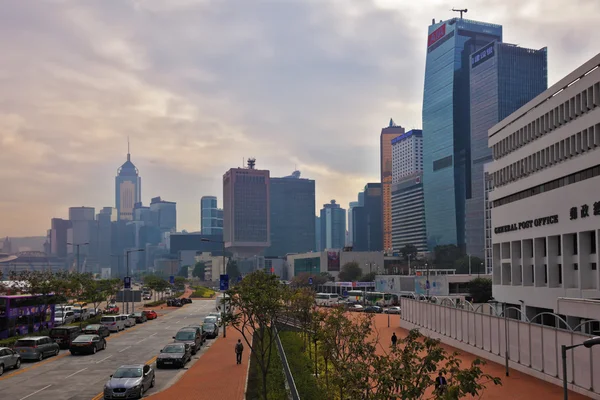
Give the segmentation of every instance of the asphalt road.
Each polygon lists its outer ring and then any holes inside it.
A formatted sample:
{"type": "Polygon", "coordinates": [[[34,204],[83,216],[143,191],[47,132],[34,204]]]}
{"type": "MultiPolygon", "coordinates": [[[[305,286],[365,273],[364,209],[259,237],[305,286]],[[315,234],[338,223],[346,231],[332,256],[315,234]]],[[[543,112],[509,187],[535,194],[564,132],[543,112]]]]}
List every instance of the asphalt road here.
{"type": "MultiPolygon", "coordinates": [[[[39,399],[50,400],[82,400],[101,399],[104,385],[110,376],[121,364],[152,363],[153,367],[155,358],[164,345],[170,342],[178,329],[193,323],[201,323],[207,314],[215,310],[215,300],[198,300],[177,309],[156,310],[162,314],[158,319],[134,326],[119,334],[112,333],[107,343],[107,349],[92,355],[71,356],[68,350],[62,350],[57,357],[51,357],[41,362],[32,363],[24,362],[20,370],[7,372],[0,379],[0,392],[2,398],[17,400],[35,400],[39,399]]],[[[156,386],[148,391],[147,395],[155,393],[171,385],[184,373],[186,369],[176,370],[156,369],[156,386]]],[[[208,340],[200,352],[196,354],[186,368],[198,360],[214,340],[208,340]]]]}

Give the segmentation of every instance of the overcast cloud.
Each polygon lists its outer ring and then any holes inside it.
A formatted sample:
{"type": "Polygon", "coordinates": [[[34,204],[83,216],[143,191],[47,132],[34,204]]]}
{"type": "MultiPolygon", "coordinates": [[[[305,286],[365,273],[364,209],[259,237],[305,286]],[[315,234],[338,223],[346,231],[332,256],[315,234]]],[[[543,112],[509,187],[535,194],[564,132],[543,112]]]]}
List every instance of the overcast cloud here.
{"type": "Polygon", "coordinates": [[[458,5],[469,9],[467,18],[503,24],[505,41],[533,48],[548,47],[550,85],[599,51],[595,27],[600,16],[600,1],[594,0],[556,0],[463,0],[458,3],[442,0],[407,1],[403,0],[149,0],[25,1],[3,1],[0,28],[0,235],[44,235],[52,217],[67,217],[68,206],[114,206],[114,175],[125,159],[129,135],[133,161],[141,172],[144,204],[156,195],[178,203],[178,229],[199,230],[199,198],[204,195],[217,195],[221,204],[223,172],[251,156],[257,157],[257,167],[271,170],[271,176],[287,175],[297,168],[317,182],[317,209],[333,198],[346,207],[366,183],[379,180],[379,132],[391,118],[408,129],[420,127],[426,36],[431,19],[449,19],[455,15],[449,9],[458,5]]]}

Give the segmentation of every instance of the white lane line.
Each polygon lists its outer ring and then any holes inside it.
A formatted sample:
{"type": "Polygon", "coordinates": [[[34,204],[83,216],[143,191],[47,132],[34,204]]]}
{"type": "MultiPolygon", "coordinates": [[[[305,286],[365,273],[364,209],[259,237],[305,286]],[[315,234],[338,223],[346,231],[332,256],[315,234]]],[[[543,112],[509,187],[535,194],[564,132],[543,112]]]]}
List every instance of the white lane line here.
{"type": "Polygon", "coordinates": [[[148,338],[143,338],[145,339],[142,339],[139,341],[134,344],[138,344],[142,342],[148,338]]]}
{"type": "Polygon", "coordinates": [[[127,350],[133,346],[129,346],[121,350],[119,350],[119,353],[123,352],[127,350]]]}
{"type": "Polygon", "coordinates": [[[165,328],[166,330],[170,328],[170,326],[168,326],[165,328]]]}
{"type": "Polygon", "coordinates": [[[107,359],[112,357],[112,355],[110,355],[101,360],[96,362],[96,364],[98,364],[106,360],[107,360],[107,359]]]}
{"type": "Polygon", "coordinates": [[[53,385],[47,385],[47,386],[30,394],[26,396],[21,398],[20,400],[23,400],[28,398],[48,388],[52,386],[53,385]]]}
{"type": "Polygon", "coordinates": [[[147,338],[149,338],[154,336],[158,333],[154,333],[147,338]]]}
{"type": "Polygon", "coordinates": [[[179,320],[175,322],[176,324],[180,322],[182,320],[179,320]]]}
{"type": "Polygon", "coordinates": [[[74,373],[64,377],[65,379],[68,378],[69,378],[81,372],[83,372],[83,371],[88,369],[89,368],[84,368],[76,372],[74,372],[74,373]]]}
{"type": "Polygon", "coordinates": [[[187,319],[187,315],[186,317],[183,318],[186,319],[187,319]]]}

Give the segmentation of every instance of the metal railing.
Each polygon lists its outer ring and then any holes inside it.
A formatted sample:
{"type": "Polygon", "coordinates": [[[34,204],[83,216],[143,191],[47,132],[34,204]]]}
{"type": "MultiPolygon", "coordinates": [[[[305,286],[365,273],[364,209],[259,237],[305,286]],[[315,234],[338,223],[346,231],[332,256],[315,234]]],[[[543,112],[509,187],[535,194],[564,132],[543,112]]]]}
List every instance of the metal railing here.
{"type": "Polygon", "coordinates": [[[276,337],[275,341],[282,364],[287,383],[286,385],[293,400],[301,400],[290,368],[287,359],[283,346],[279,337],[279,333],[276,326],[273,327],[276,337]]]}

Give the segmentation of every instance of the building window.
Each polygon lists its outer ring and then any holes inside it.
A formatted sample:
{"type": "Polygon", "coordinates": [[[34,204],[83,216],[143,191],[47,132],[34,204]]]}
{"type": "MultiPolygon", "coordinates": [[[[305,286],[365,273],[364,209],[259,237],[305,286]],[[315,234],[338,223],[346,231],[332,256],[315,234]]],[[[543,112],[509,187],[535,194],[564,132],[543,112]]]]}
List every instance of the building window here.
{"type": "Polygon", "coordinates": [[[593,271],[597,270],[597,264],[595,263],[591,263],[591,270],[595,270],[593,271]]]}
{"type": "Polygon", "coordinates": [[[590,238],[590,254],[595,254],[596,252],[596,231],[594,230],[595,231],[591,231],[590,238]]]}
{"type": "Polygon", "coordinates": [[[577,255],[578,253],[578,247],[577,234],[573,234],[572,236],[573,240],[573,255],[577,255]]]}
{"type": "Polygon", "coordinates": [[[548,271],[547,264],[544,264],[544,283],[547,284],[548,282],[548,271]]]}
{"type": "Polygon", "coordinates": [[[573,266],[573,268],[576,272],[578,269],[578,263],[574,263],[573,266]]]}

